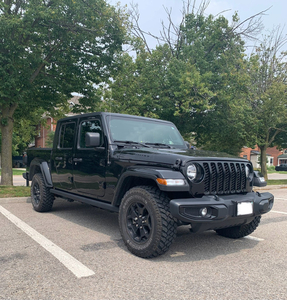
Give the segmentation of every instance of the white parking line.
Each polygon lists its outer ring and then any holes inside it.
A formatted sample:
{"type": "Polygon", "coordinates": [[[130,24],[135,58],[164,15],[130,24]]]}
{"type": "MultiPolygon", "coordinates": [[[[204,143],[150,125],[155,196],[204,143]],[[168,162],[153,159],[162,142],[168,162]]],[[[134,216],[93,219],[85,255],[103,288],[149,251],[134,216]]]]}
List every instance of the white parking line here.
{"type": "Polygon", "coordinates": [[[257,241],[264,241],[264,239],[255,237],[253,236],[247,236],[243,238],[257,241]]]}
{"type": "Polygon", "coordinates": [[[284,214],[287,215],[287,212],[283,212],[271,210],[271,212],[280,214],[284,214]]]}
{"type": "Polygon", "coordinates": [[[275,200],[283,200],[287,201],[287,199],[285,198],[281,198],[275,197],[275,200]]]}
{"type": "Polygon", "coordinates": [[[15,225],[19,228],[49,252],[56,258],[68,269],[78,278],[86,277],[94,275],[95,273],[80,262],[68,253],[66,252],[55,244],[39,233],[31,227],[21,220],[0,205],[0,212],[15,225]]]}

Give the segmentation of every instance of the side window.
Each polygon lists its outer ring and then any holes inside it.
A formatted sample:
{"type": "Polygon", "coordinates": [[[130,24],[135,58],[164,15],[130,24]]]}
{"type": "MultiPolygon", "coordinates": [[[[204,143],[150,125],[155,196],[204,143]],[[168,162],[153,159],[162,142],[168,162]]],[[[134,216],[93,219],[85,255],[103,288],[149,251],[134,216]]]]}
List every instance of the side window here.
{"type": "Polygon", "coordinates": [[[67,124],[63,124],[61,128],[59,144],[59,148],[73,148],[75,132],[75,123],[65,123],[67,124]]]}
{"type": "Polygon", "coordinates": [[[100,121],[95,119],[96,120],[86,120],[81,123],[80,127],[79,146],[81,148],[86,148],[85,141],[85,134],[88,132],[93,132],[98,133],[100,134],[101,142],[101,146],[103,142],[103,138],[102,127],[100,121]]]}

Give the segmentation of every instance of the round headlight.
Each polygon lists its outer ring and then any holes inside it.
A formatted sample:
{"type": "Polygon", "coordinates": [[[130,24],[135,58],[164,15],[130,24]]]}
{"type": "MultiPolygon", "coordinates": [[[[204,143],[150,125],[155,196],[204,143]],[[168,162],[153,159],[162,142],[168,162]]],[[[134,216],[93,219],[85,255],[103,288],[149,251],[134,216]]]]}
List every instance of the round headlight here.
{"type": "Polygon", "coordinates": [[[194,164],[190,164],[187,168],[187,176],[190,181],[192,181],[196,178],[197,174],[197,169],[195,165],[194,164]]]}

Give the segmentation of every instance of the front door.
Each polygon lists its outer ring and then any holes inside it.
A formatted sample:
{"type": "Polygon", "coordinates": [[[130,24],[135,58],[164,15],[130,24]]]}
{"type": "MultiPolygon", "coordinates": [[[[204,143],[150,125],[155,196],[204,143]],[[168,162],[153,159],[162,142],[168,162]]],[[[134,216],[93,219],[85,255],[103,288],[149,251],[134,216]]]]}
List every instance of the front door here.
{"type": "Polygon", "coordinates": [[[74,179],[74,187],[76,193],[95,198],[99,197],[103,197],[105,192],[105,177],[106,161],[107,149],[104,144],[103,132],[102,127],[101,121],[99,117],[95,117],[91,118],[84,118],[80,120],[77,144],[75,155],[73,159],[74,165],[74,173],[73,171],[74,179]],[[87,132],[96,132],[100,133],[101,141],[100,147],[94,148],[87,148],[85,142],[85,136],[87,132]]]}

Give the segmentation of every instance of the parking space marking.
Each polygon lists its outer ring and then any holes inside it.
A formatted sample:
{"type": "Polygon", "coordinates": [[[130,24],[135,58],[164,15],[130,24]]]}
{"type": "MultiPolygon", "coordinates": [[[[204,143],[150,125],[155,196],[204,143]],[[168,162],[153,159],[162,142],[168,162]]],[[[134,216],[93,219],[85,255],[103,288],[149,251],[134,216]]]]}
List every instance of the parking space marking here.
{"type": "Polygon", "coordinates": [[[247,236],[243,238],[248,239],[256,241],[264,241],[264,239],[255,237],[253,236],[247,236]]]}
{"type": "Polygon", "coordinates": [[[283,214],[287,215],[287,212],[283,212],[271,210],[270,212],[281,214],[283,214]]]}
{"type": "Polygon", "coordinates": [[[94,275],[95,273],[80,262],[68,253],[39,233],[31,227],[0,205],[0,212],[15,225],[19,228],[50,253],[56,258],[68,269],[78,278],[86,277],[94,275]]]}
{"type": "Polygon", "coordinates": [[[287,201],[287,199],[285,198],[281,198],[275,197],[275,200],[283,200],[287,201]]]}

